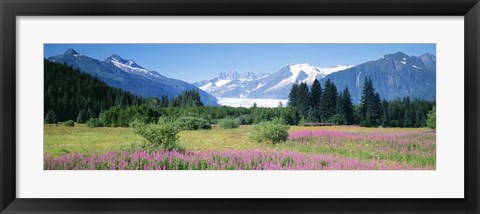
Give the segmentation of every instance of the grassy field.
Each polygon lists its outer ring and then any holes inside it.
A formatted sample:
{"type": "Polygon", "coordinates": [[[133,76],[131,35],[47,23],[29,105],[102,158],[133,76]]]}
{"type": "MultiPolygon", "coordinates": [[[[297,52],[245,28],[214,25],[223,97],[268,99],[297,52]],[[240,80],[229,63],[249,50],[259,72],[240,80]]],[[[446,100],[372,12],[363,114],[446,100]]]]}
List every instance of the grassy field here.
{"type": "MultiPolygon", "coordinates": [[[[229,154],[233,151],[247,152],[242,156],[268,155],[284,155],[289,152],[295,155],[304,155],[298,159],[311,158],[315,155],[336,159],[349,158],[342,163],[342,167],[349,161],[362,161],[365,167],[369,164],[374,164],[376,170],[380,165],[384,165],[388,168],[402,168],[435,169],[436,163],[435,146],[435,132],[429,129],[417,128],[368,128],[353,126],[308,127],[292,126],[289,131],[289,141],[276,145],[265,143],[256,143],[251,141],[248,136],[253,126],[242,126],[236,129],[222,129],[214,126],[211,130],[180,131],[180,144],[188,152],[195,154],[206,154],[216,156],[234,155],[231,158],[242,159],[238,154],[229,154]],[[256,154],[255,151],[264,152],[274,152],[271,154],[256,154]]],[[[135,135],[130,128],[90,128],[78,123],[75,127],[70,127],[50,125],[45,125],[44,136],[44,152],[46,156],[55,157],[76,152],[83,155],[104,154],[110,152],[121,151],[132,145],[141,145],[142,141],[141,137],[135,135]]],[[[291,157],[281,159],[283,166],[288,165],[291,157]]],[[[305,163],[300,166],[290,166],[296,169],[304,169],[305,163]]],[[[173,154],[162,154],[166,156],[173,154]]]]}

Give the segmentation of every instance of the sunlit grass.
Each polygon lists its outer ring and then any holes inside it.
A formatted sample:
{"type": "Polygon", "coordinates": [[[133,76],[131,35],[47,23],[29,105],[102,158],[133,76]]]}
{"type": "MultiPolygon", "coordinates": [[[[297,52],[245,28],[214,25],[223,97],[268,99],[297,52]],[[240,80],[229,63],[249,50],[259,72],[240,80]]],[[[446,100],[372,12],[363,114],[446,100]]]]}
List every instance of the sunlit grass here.
{"type": "Polygon", "coordinates": [[[66,127],[62,125],[55,126],[46,124],[44,128],[44,153],[53,155],[55,156],[76,151],[83,154],[97,153],[101,153],[109,151],[115,151],[125,146],[132,144],[137,144],[142,141],[141,137],[134,135],[130,128],[112,128],[108,127],[90,128],[87,127],[83,124],[75,124],[75,127],[66,127]]]}
{"type": "MultiPolygon", "coordinates": [[[[187,151],[194,152],[217,151],[233,151],[260,150],[265,151],[274,150],[327,155],[363,160],[384,160],[421,167],[434,169],[436,165],[435,131],[424,128],[369,128],[354,126],[337,126],[311,127],[291,126],[289,133],[297,133],[301,131],[332,131],[348,133],[344,136],[323,138],[293,139],[276,145],[265,143],[257,143],[250,140],[248,136],[253,126],[243,126],[233,129],[224,129],[215,126],[210,130],[180,131],[179,144],[187,151]],[[392,140],[380,139],[376,141],[375,136],[381,137],[390,134],[396,135],[392,140]],[[360,138],[350,138],[350,133],[354,136],[361,135],[360,138]]],[[[75,151],[82,154],[102,153],[121,150],[132,144],[140,145],[143,140],[129,128],[90,128],[77,123],[75,127],[70,127],[50,125],[45,125],[44,140],[44,154],[55,156],[71,153],[75,151]]]]}

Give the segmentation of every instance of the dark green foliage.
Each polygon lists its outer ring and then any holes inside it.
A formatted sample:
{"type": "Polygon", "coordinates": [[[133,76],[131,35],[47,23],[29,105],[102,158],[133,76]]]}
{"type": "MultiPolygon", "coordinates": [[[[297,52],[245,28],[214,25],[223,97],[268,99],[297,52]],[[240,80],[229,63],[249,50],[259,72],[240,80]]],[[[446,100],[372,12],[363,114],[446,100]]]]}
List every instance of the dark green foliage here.
{"type": "MultiPolygon", "coordinates": [[[[312,90],[308,93],[301,89],[301,84],[294,84],[290,93],[289,107],[292,111],[281,115],[291,125],[299,123],[300,125],[306,122],[330,122],[338,124],[358,124],[369,127],[373,126],[394,127],[421,127],[425,126],[427,118],[427,114],[435,102],[419,100],[410,101],[410,97],[389,101],[381,101],[380,96],[374,89],[372,79],[366,78],[364,84],[362,96],[362,103],[359,105],[353,105],[352,98],[349,89],[345,88],[342,92],[337,94],[337,90],[335,84],[328,80],[325,83],[325,91],[322,92],[320,86],[314,81],[315,87],[312,83],[312,90]],[[300,95],[301,93],[310,97],[310,104],[307,116],[301,113],[302,109],[300,95]],[[313,93],[318,95],[319,91],[322,96],[320,100],[314,99],[313,93]],[[319,101],[319,111],[313,103],[319,101]],[[287,119],[286,115],[291,115],[293,120],[287,119]]],[[[273,117],[263,116],[261,121],[273,117]]]]}
{"type": "Polygon", "coordinates": [[[435,129],[436,127],[436,108],[437,107],[433,106],[432,110],[429,112],[427,116],[428,118],[426,122],[427,127],[432,128],[430,129],[435,129]]]}
{"type": "Polygon", "coordinates": [[[45,117],[44,122],[48,124],[54,124],[58,123],[57,117],[55,112],[52,110],[48,111],[48,112],[45,117]]]}
{"type": "Polygon", "coordinates": [[[240,119],[236,118],[225,118],[220,120],[219,119],[218,125],[222,128],[227,129],[238,128],[240,125],[240,119]]]}
{"type": "Polygon", "coordinates": [[[63,122],[64,126],[69,127],[74,127],[75,125],[74,121],[72,120],[67,120],[69,121],[65,121],[64,124],[63,122]]]}
{"type": "Polygon", "coordinates": [[[385,101],[382,102],[383,113],[382,114],[382,126],[387,127],[425,127],[428,113],[433,106],[435,102],[420,100],[415,100],[411,101],[408,97],[401,100],[397,99],[389,102],[385,101]]]}
{"type": "Polygon", "coordinates": [[[281,118],[289,124],[294,125],[298,123],[298,114],[296,109],[292,107],[288,106],[290,107],[282,108],[253,108],[249,110],[251,110],[251,114],[253,118],[253,124],[257,124],[266,121],[272,120],[276,118],[281,118]]]}
{"type": "Polygon", "coordinates": [[[110,87],[97,78],[85,73],[81,73],[78,69],[74,69],[69,66],[44,60],[44,106],[45,118],[49,111],[55,112],[58,121],[77,120],[81,111],[83,111],[80,121],[84,122],[88,117],[97,117],[101,110],[109,108],[116,105],[123,106],[137,105],[144,102],[144,98],[132,94],[116,88],[110,87]],[[90,113],[87,112],[90,108],[90,113]]]}
{"type": "Polygon", "coordinates": [[[349,125],[353,124],[354,122],[355,117],[354,116],[354,110],[352,101],[350,93],[348,89],[349,88],[345,88],[343,92],[341,97],[342,97],[341,101],[342,103],[341,108],[341,112],[339,112],[344,118],[346,124],[349,125]]]}
{"type": "Polygon", "coordinates": [[[181,117],[176,120],[175,123],[179,129],[184,130],[192,130],[207,129],[211,129],[211,124],[206,120],[202,118],[186,116],[182,117],[181,117]]]}
{"type": "Polygon", "coordinates": [[[135,133],[143,137],[146,141],[145,147],[149,147],[154,149],[165,150],[182,150],[178,143],[178,138],[179,138],[178,134],[179,130],[174,121],[167,119],[160,119],[157,124],[150,123],[152,124],[146,124],[142,121],[136,119],[131,125],[134,129],[135,133]]]}
{"type": "Polygon", "coordinates": [[[250,138],[254,141],[259,143],[266,142],[270,142],[274,144],[286,141],[288,137],[288,132],[289,126],[281,119],[274,119],[276,120],[262,122],[253,126],[252,132],[250,134],[250,138]]]}
{"type": "Polygon", "coordinates": [[[95,118],[90,118],[90,119],[86,121],[86,123],[87,127],[92,128],[101,127],[102,125],[99,119],[95,118]]]}
{"type": "Polygon", "coordinates": [[[328,121],[330,117],[331,117],[336,113],[337,91],[336,87],[333,82],[332,82],[328,79],[325,83],[325,89],[324,91],[321,99],[320,110],[321,121],[328,121]]]}
{"type": "Polygon", "coordinates": [[[244,114],[246,115],[240,115],[238,118],[240,122],[241,125],[249,125],[253,123],[253,119],[252,118],[249,114],[244,114]]]}
{"type": "Polygon", "coordinates": [[[310,97],[308,85],[304,82],[303,82],[299,84],[296,94],[297,104],[296,108],[300,116],[303,116],[307,118],[310,107],[310,97]]]}
{"type": "Polygon", "coordinates": [[[320,119],[320,112],[321,106],[320,108],[321,103],[322,93],[322,89],[320,84],[318,80],[316,78],[312,84],[310,92],[310,104],[309,113],[308,117],[312,120],[316,121],[320,119]]]}
{"type": "Polygon", "coordinates": [[[288,106],[290,106],[296,108],[298,104],[297,101],[297,96],[298,86],[300,86],[296,83],[294,83],[291,88],[289,95],[288,106]]]}
{"type": "Polygon", "coordinates": [[[388,107],[389,109],[388,104],[389,103],[385,100],[383,100],[382,103],[382,107],[383,111],[382,116],[382,126],[385,127],[389,126],[389,122],[388,107]]]}
{"type": "Polygon", "coordinates": [[[370,127],[374,127],[382,125],[382,117],[383,111],[380,96],[375,90],[373,86],[373,82],[370,78],[366,77],[364,83],[361,100],[360,116],[361,122],[360,120],[360,125],[370,127]]]}
{"type": "Polygon", "coordinates": [[[198,90],[191,90],[189,91],[184,91],[182,94],[175,98],[172,98],[169,102],[169,106],[180,107],[186,107],[199,106],[203,106],[203,104],[200,99],[200,96],[198,90]]]}
{"type": "Polygon", "coordinates": [[[150,107],[146,105],[142,105],[138,106],[123,107],[115,106],[102,112],[99,118],[104,126],[117,127],[123,127],[127,126],[136,119],[142,120],[146,123],[151,123],[156,121],[161,117],[170,117],[174,118],[189,117],[194,117],[202,119],[209,123],[215,123],[216,121],[227,117],[238,118],[242,124],[255,124],[276,118],[281,118],[289,124],[294,125],[298,123],[298,115],[295,109],[291,107],[273,108],[258,107],[252,108],[218,106],[220,107],[206,106],[180,107],[150,107]]]}
{"type": "Polygon", "coordinates": [[[87,112],[87,110],[86,112],[83,108],[78,114],[76,121],[78,123],[84,123],[88,120],[89,116],[87,112]]]}

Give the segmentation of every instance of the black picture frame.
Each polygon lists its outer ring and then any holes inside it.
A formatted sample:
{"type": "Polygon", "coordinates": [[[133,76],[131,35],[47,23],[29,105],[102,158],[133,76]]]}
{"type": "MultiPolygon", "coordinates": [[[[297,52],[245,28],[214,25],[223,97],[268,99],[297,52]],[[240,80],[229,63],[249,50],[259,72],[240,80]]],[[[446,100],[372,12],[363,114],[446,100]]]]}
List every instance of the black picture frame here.
{"type": "Polygon", "coordinates": [[[1,38],[0,115],[0,213],[182,213],[334,213],[369,212],[386,213],[479,213],[479,122],[479,95],[480,5],[478,0],[299,0],[167,0],[103,0],[99,1],[85,0],[16,0],[0,0],[1,38]],[[220,16],[239,15],[254,15],[299,16],[312,15],[316,16],[329,15],[342,16],[363,15],[376,16],[381,15],[457,16],[464,16],[465,24],[465,84],[465,199],[285,199],[59,199],[28,199],[16,197],[16,49],[16,16],[43,16],[73,15],[80,16],[151,16],[174,15],[216,15],[220,16]]]}

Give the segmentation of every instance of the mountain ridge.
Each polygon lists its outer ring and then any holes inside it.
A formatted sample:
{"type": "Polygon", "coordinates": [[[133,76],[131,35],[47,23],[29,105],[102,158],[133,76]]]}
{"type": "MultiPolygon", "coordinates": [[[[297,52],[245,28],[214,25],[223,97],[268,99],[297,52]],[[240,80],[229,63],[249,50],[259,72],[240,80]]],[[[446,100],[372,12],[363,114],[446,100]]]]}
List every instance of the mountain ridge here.
{"type": "Polygon", "coordinates": [[[249,79],[231,78],[233,77],[245,75],[237,72],[230,75],[222,72],[216,77],[212,79],[200,81],[193,84],[218,98],[242,98],[265,99],[287,99],[292,85],[295,83],[305,82],[310,85],[317,78],[323,85],[327,79],[330,79],[336,84],[338,89],[342,90],[347,86],[352,94],[353,103],[360,103],[361,92],[365,76],[369,76],[373,78],[374,86],[379,93],[382,99],[392,100],[398,98],[407,97],[434,100],[436,96],[436,56],[432,54],[428,53],[417,56],[410,56],[400,51],[398,52],[384,55],[379,59],[369,61],[355,65],[339,65],[331,67],[321,68],[312,65],[308,63],[296,64],[287,64],[275,72],[259,77],[253,73],[248,75],[251,77],[258,77],[249,79]]]}
{"type": "Polygon", "coordinates": [[[79,53],[73,49],[68,49],[64,54],[50,57],[46,59],[53,62],[65,63],[84,72],[97,77],[106,83],[111,86],[120,88],[135,94],[145,97],[156,97],[160,98],[165,95],[171,97],[175,97],[181,94],[183,91],[195,89],[199,90],[199,92],[202,102],[206,105],[218,106],[218,100],[213,96],[193,85],[184,81],[166,77],[155,71],[149,70],[137,64],[132,60],[124,59],[117,54],[114,54],[103,61],[89,57],[79,53]]]}

